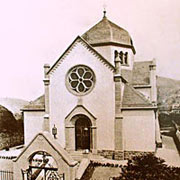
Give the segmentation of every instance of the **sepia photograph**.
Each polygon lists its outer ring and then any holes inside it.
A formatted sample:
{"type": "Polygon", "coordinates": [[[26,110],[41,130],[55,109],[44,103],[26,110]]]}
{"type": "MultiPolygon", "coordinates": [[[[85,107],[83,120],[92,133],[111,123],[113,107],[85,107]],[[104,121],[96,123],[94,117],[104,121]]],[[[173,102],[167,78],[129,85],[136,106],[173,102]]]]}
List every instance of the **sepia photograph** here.
{"type": "Polygon", "coordinates": [[[175,0],[84,0],[30,0],[9,0],[5,1],[0,0],[0,80],[1,84],[0,93],[0,180],[180,180],[180,0],[175,0]]]}

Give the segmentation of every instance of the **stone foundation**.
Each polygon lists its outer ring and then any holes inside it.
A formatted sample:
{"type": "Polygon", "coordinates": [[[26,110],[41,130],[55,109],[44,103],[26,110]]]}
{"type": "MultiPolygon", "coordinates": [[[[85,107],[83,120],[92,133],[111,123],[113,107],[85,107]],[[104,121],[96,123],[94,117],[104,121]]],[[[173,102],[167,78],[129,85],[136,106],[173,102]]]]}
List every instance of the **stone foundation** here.
{"type": "Polygon", "coordinates": [[[137,156],[149,154],[154,154],[154,152],[150,152],[136,151],[124,151],[124,159],[126,160],[131,159],[135,156],[137,156]]]}
{"type": "Polygon", "coordinates": [[[149,154],[154,154],[154,152],[150,152],[134,151],[122,151],[106,150],[98,150],[98,152],[97,153],[105,158],[109,159],[120,160],[126,160],[131,159],[135,156],[137,156],[149,154]]]}
{"type": "Polygon", "coordinates": [[[124,155],[123,151],[119,151],[109,150],[98,150],[98,154],[108,159],[121,160],[123,160],[124,159],[124,155]]]}

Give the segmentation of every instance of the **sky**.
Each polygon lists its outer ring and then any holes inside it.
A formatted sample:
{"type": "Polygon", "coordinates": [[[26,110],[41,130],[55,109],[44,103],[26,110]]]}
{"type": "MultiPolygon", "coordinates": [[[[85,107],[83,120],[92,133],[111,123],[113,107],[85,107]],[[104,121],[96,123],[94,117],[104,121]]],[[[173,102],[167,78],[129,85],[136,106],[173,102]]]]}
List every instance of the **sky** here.
{"type": "Polygon", "coordinates": [[[106,7],[107,14],[107,18],[129,32],[133,40],[136,52],[135,60],[151,60],[155,58],[157,62],[157,75],[172,78],[180,80],[180,0],[73,0],[0,0],[0,63],[1,67],[0,74],[0,97],[10,97],[28,100],[33,100],[44,93],[43,84],[43,66],[46,62],[52,66],[64,51],[78,35],[81,35],[103,18],[103,7],[106,7]]]}

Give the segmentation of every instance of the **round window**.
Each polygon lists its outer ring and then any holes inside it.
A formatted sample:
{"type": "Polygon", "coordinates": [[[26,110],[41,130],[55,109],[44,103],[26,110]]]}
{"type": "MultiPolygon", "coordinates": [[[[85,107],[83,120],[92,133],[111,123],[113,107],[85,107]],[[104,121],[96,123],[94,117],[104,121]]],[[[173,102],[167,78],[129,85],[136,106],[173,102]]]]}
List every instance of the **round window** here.
{"type": "Polygon", "coordinates": [[[67,77],[68,89],[72,92],[78,95],[83,95],[87,93],[93,88],[95,81],[95,76],[93,72],[89,67],[81,65],[80,65],[72,68],[68,73],[67,77]]]}

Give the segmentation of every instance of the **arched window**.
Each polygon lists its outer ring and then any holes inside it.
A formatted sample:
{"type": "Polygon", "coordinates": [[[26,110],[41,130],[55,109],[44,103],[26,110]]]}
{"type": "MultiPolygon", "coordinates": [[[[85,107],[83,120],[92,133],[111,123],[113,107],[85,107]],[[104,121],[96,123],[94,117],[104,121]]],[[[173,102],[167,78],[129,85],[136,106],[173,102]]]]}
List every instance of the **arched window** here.
{"type": "Polygon", "coordinates": [[[124,64],[124,55],[122,51],[121,50],[119,55],[121,60],[121,64],[124,64]]]}
{"type": "Polygon", "coordinates": [[[119,54],[117,50],[116,49],[114,53],[115,57],[115,58],[119,55],[120,60],[122,65],[128,65],[128,52],[123,53],[123,51],[120,51],[119,54]]]}
{"type": "Polygon", "coordinates": [[[126,52],[124,58],[124,62],[127,66],[128,62],[128,52],[126,52]]]}

